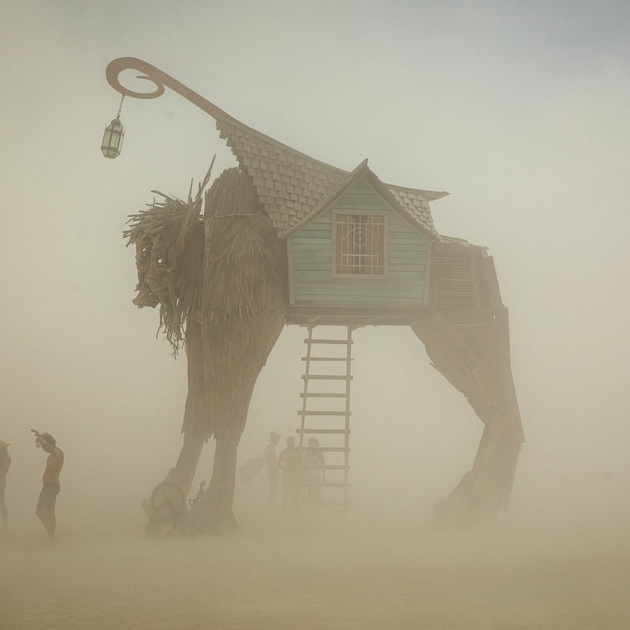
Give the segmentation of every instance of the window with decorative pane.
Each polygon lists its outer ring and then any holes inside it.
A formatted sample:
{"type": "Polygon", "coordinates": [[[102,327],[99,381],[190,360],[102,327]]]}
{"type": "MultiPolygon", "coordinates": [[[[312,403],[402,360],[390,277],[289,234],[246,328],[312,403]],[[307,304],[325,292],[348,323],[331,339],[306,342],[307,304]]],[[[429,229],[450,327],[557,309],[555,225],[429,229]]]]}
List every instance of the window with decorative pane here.
{"type": "Polygon", "coordinates": [[[336,255],[335,274],[350,274],[383,275],[385,271],[385,216],[369,214],[344,214],[338,213],[336,217],[336,255]]]}

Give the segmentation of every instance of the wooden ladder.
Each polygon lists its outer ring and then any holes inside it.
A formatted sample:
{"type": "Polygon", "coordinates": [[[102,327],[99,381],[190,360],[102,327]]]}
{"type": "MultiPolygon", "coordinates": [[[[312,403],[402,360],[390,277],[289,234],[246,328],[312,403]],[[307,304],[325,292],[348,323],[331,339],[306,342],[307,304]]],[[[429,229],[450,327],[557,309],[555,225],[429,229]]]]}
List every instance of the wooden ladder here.
{"type": "Polygon", "coordinates": [[[350,397],[352,350],[352,328],[347,325],[345,338],[314,338],[315,326],[310,326],[306,340],[306,356],[302,357],[305,367],[303,378],[302,407],[298,413],[300,417],[299,446],[303,463],[300,481],[300,503],[315,503],[319,505],[340,505],[345,508],[348,504],[349,477],[350,397]],[[320,497],[323,488],[333,488],[341,491],[341,497],[320,497]],[[321,453],[323,460],[309,465],[308,460],[313,453],[321,453]],[[310,469],[321,470],[320,480],[314,481],[310,469]],[[320,446],[312,446],[307,442],[314,437],[320,442],[320,446]]]}

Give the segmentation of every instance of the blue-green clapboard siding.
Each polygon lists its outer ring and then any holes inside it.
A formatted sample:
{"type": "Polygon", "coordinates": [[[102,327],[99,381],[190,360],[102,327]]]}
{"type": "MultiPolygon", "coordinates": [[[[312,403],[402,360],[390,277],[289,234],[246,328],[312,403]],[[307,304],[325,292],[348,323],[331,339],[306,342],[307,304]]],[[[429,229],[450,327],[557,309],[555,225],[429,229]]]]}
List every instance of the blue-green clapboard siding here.
{"type": "Polygon", "coordinates": [[[344,306],[419,307],[425,305],[425,292],[429,238],[415,228],[383,202],[381,198],[367,185],[356,184],[338,199],[331,207],[308,223],[300,230],[289,237],[291,295],[293,304],[303,306],[344,306]],[[388,242],[386,247],[387,259],[387,270],[385,276],[358,275],[350,277],[333,277],[333,234],[332,234],[334,211],[379,211],[387,215],[388,242]]]}

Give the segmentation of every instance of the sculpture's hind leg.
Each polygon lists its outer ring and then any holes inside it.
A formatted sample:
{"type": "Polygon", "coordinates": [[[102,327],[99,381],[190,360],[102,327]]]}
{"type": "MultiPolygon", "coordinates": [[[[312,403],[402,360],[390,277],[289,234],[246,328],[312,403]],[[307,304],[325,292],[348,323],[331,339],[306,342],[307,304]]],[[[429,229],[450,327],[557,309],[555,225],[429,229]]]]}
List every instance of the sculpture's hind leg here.
{"type": "Polygon", "coordinates": [[[431,299],[433,307],[420,325],[412,328],[423,342],[433,364],[467,399],[485,426],[473,466],[445,502],[436,504],[435,523],[461,525],[495,516],[508,505],[520,445],[524,440],[510,366],[508,320],[507,310],[501,302],[492,259],[484,256],[481,249],[463,245],[436,248],[435,257],[441,274],[432,276],[431,299]],[[450,260],[454,261],[451,272],[448,266],[450,260]],[[456,300],[458,289],[463,297],[456,300]]]}

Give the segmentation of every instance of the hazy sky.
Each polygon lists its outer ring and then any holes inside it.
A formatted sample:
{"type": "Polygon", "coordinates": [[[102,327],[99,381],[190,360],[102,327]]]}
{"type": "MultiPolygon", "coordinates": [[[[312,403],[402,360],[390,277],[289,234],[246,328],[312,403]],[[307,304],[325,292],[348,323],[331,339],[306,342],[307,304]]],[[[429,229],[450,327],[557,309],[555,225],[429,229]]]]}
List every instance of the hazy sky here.
{"type": "MultiPolygon", "coordinates": [[[[131,510],[175,462],[186,390],[185,360],[172,361],[167,343],[156,339],[157,312],[134,308],[135,263],[121,236],[128,216],[152,201],[154,189],[186,197],[191,178],[200,180],[216,152],[216,176],[233,160],[209,117],[170,91],[157,100],[126,99],[121,117],[127,132],[121,157],[107,161],[99,151],[103,129],[116,114],[120,98],[105,81],[105,67],[114,57],[135,56],[157,66],[248,125],[315,158],[350,171],[364,159],[384,182],[451,193],[431,206],[438,231],[488,247],[497,267],[503,298],[510,310],[513,371],[527,440],[517,470],[513,505],[520,512],[543,500],[569,507],[602,495],[619,500],[630,488],[627,364],[630,348],[627,331],[630,217],[626,188],[630,158],[630,5],[625,0],[453,1],[64,1],[0,0],[0,112],[2,116],[0,255],[2,273],[0,438],[12,443],[13,481],[30,503],[43,463],[28,434],[30,426],[53,433],[66,450],[65,491],[96,507],[103,494],[131,510]]],[[[482,426],[460,395],[429,364],[423,347],[409,330],[379,328],[356,331],[353,402],[353,469],[356,495],[425,507],[449,492],[471,465],[482,426]]],[[[249,457],[261,449],[270,429],[287,435],[297,426],[303,329],[287,327],[259,380],[240,454],[249,457]]],[[[202,476],[209,478],[207,455],[202,476]]]]}

